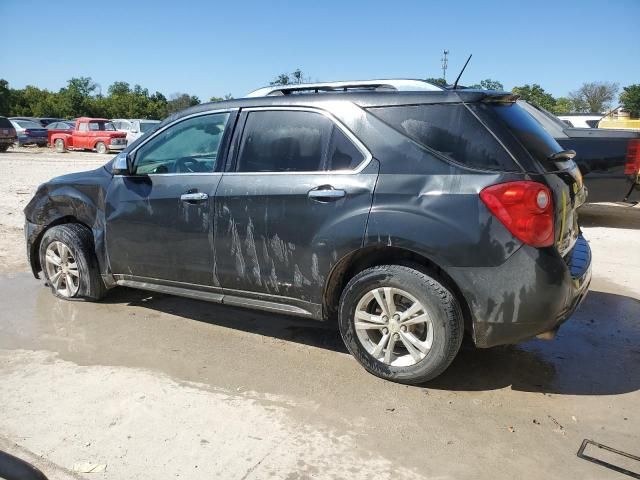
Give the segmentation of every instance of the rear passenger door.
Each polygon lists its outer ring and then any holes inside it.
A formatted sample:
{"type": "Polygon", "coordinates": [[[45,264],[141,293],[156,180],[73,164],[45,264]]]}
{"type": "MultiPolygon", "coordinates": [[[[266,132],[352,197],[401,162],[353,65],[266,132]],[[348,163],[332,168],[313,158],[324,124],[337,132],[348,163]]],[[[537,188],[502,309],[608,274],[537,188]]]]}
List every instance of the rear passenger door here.
{"type": "Polygon", "coordinates": [[[215,202],[216,235],[215,239],[216,273],[225,293],[225,303],[233,303],[234,296],[294,304],[314,315],[319,312],[324,284],[331,267],[346,254],[361,247],[378,171],[377,163],[362,144],[343,126],[327,113],[313,109],[282,109],[270,108],[243,110],[234,139],[231,160],[217,190],[215,202]]]}

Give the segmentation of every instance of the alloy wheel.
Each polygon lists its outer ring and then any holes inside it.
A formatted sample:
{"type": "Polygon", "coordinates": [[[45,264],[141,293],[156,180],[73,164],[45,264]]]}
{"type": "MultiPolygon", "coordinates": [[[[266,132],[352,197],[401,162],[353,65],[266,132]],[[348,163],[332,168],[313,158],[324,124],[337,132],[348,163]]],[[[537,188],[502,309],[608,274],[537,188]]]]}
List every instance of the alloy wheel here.
{"type": "Polygon", "coordinates": [[[363,295],[356,308],[354,322],[356,334],[360,342],[370,355],[379,361],[391,366],[412,366],[424,359],[429,352],[433,343],[433,325],[431,317],[425,307],[417,299],[407,292],[398,288],[382,287],[371,290],[363,295]]]}
{"type": "Polygon", "coordinates": [[[60,241],[55,241],[48,245],[45,254],[45,259],[48,279],[55,290],[61,296],[70,298],[77,294],[79,287],[80,279],[78,265],[69,247],[60,241]]]}

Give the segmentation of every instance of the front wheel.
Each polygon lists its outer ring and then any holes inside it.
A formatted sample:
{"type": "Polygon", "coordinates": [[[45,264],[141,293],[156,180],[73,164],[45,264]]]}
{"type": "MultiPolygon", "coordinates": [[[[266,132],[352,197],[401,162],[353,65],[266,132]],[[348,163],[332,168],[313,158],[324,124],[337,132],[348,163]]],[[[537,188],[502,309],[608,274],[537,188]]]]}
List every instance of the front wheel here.
{"type": "Polygon", "coordinates": [[[406,384],[421,384],[438,376],[450,365],[459,349],[463,338],[463,319],[460,306],[454,295],[438,280],[412,268],[396,265],[383,265],[364,270],[351,279],[341,296],[339,311],[339,325],[342,337],[349,351],[367,371],[382,378],[406,384]]]}
{"type": "Polygon", "coordinates": [[[60,139],[56,139],[54,143],[55,151],[59,153],[64,153],[65,151],[65,145],[64,140],[60,139]]]}
{"type": "Polygon", "coordinates": [[[105,154],[109,152],[108,151],[106,144],[103,142],[98,142],[96,145],[96,149],[97,153],[101,154],[105,154]]]}
{"type": "Polygon", "coordinates": [[[104,296],[106,288],[100,274],[97,260],[95,255],[91,230],[79,224],[66,224],[55,226],[46,231],[41,242],[39,252],[40,263],[49,286],[55,296],[66,299],[83,299],[98,300],[104,296]]]}

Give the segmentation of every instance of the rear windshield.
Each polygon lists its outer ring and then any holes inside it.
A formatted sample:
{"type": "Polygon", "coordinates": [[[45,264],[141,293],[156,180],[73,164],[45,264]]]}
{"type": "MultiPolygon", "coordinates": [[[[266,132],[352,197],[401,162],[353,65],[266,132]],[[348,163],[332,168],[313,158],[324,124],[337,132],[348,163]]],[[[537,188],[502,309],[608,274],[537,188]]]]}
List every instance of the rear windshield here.
{"type": "Polygon", "coordinates": [[[15,120],[15,122],[23,128],[28,129],[42,129],[41,125],[33,121],[23,120],[15,120]]]}
{"type": "Polygon", "coordinates": [[[10,121],[6,118],[4,117],[0,117],[0,128],[13,128],[13,126],[10,121]]]}
{"type": "Polygon", "coordinates": [[[377,107],[368,109],[374,115],[420,144],[437,151],[456,162],[474,168],[507,171],[521,171],[509,154],[491,134],[463,104],[432,104],[427,105],[377,107]]]}
{"type": "Polygon", "coordinates": [[[533,162],[547,171],[555,171],[563,167],[547,159],[552,155],[563,150],[556,141],[535,118],[517,103],[475,103],[468,105],[498,137],[517,158],[526,170],[537,170],[531,163],[533,162]],[[530,157],[525,159],[523,155],[530,157]]]}

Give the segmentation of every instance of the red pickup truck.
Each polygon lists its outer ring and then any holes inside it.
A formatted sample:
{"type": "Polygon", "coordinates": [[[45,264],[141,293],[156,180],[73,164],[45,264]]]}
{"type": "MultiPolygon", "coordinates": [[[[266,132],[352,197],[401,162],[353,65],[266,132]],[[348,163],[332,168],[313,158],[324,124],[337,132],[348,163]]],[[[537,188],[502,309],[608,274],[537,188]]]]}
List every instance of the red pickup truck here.
{"type": "Polygon", "coordinates": [[[108,119],[81,117],[76,120],[75,124],[75,128],[65,131],[52,132],[49,139],[49,143],[54,146],[56,152],[63,152],[66,150],[94,150],[102,154],[108,153],[110,151],[118,151],[124,149],[127,143],[126,138],[126,133],[117,131],[112,123],[108,119]]]}

